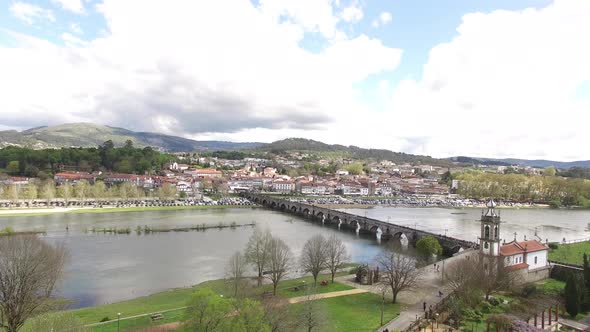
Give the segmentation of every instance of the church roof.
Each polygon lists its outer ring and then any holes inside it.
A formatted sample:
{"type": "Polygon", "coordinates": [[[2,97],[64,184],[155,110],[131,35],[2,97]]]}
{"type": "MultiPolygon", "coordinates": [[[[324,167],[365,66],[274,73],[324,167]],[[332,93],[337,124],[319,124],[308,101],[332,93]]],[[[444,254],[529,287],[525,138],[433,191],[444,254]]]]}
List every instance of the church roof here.
{"type": "Polygon", "coordinates": [[[527,241],[523,241],[519,242],[515,241],[505,244],[500,247],[500,254],[503,256],[510,256],[527,252],[534,252],[544,250],[548,250],[548,247],[536,240],[529,240],[527,241]]]}

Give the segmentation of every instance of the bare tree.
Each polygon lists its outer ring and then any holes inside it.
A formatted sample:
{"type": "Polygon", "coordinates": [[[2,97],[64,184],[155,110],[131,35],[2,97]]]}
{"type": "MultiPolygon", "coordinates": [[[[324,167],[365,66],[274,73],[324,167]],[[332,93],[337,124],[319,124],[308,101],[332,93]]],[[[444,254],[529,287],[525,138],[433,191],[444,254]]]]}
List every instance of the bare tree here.
{"type": "Polygon", "coordinates": [[[327,265],[326,243],[326,239],[321,234],[317,234],[306,241],[303,248],[300,259],[300,265],[304,272],[311,273],[314,279],[314,287],[317,283],[317,278],[322,269],[327,265]]]}
{"type": "Polygon", "coordinates": [[[419,280],[419,270],[417,269],[415,260],[403,255],[394,252],[390,250],[385,250],[375,258],[381,269],[382,280],[392,289],[392,302],[395,303],[397,299],[397,295],[403,290],[413,289],[417,284],[419,280]]]}
{"type": "Polygon", "coordinates": [[[48,205],[55,197],[56,195],[56,191],[55,184],[51,181],[49,181],[44,184],[43,184],[41,192],[41,197],[45,199],[48,205]]]}
{"type": "Polygon", "coordinates": [[[333,233],[327,240],[325,247],[326,247],[326,266],[329,270],[331,274],[331,282],[334,282],[335,275],[338,269],[345,263],[349,261],[349,257],[345,246],[341,239],[340,239],[333,233]]]}
{"type": "Polygon", "coordinates": [[[317,330],[321,328],[326,319],[326,313],[323,304],[319,299],[316,293],[315,288],[310,288],[307,293],[305,301],[303,303],[299,313],[299,325],[304,329],[310,332],[317,330]]]}
{"type": "Polygon", "coordinates": [[[264,231],[257,226],[249,240],[245,250],[245,257],[247,262],[255,266],[258,275],[258,287],[262,284],[263,273],[269,262],[269,252],[272,236],[268,228],[264,231]]]}
{"type": "Polygon", "coordinates": [[[234,293],[234,297],[238,297],[238,293],[242,286],[246,268],[246,262],[244,256],[238,251],[233,254],[230,258],[225,272],[226,278],[226,282],[230,284],[234,293]]]}
{"type": "Polygon", "coordinates": [[[269,254],[267,277],[272,281],[273,285],[273,295],[276,295],[277,286],[282,279],[288,274],[288,270],[290,266],[292,258],[292,254],[287,244],[286,244],[282,239],[273,237],[270,241],[269,249],[268,256],[269,254]]]}
{"type": "Polygon", "coordinates": [[[40,313],[53,309],[56,302],[51,298],[57,283],[61,279],[66,259],[66,250],[61,246],[53,246],[48,244],[34,235],[0,236],[0,325],[9,332],[16,332],[24,323],[26,319],[40,313]]]}
{"type": "Polygon", "coordinates": [[[263,299],[264,317],[265,321],[267,322],[270,328],[271,332],[278,332],[291,331],[295,329],[293,318],[289,305],[288,301],[286,299],[275,297],[263,299]]]}

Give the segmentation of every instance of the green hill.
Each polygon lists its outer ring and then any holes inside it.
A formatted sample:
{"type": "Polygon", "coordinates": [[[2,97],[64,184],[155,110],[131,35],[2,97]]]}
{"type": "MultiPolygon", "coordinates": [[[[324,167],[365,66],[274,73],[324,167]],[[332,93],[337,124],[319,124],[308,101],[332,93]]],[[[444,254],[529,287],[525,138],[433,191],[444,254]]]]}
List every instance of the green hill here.
{"type": "Polygon", "coordinates": [[[198,151],[237,150],[258,147],[264,143],[238,143],[219,141],[199,141],[175,136],[146,132],[136,132],[126,129],[88,123],[74,123],[54,126],[46,126],[33,128],[19,132],[14,130],[0,131],[0,147],[13,146],[24,146],[36,149],[70,147],[95,147],[107,140],[112,140],[115,146],[122,146],[127,140],[131,140],[136,147],[150,146],[165,151],[174,152],[187,151],[185,152],[198,151]]]}

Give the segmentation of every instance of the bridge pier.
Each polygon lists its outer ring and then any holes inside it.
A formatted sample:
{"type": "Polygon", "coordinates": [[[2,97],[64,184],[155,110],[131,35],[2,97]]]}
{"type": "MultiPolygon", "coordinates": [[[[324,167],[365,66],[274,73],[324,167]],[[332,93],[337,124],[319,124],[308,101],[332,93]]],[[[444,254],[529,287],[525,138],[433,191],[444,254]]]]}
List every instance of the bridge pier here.
{"type": "Polygon", "coordinates": [[[438,239],[446,255],[451,255],[467,248],[478,248],[476,243],[411,228],[407,226],[398,225],[383,221],[326,208],[312,204],[303,203],[287,200],[282,198],[253,193],[243,193],[242,196],[247,198],[251,201],[270,209],[287,212],[309,218],[313,221],[321,221],[322,225],[326,225],[326,215],[328,218],[328,224],[332,224],[337,225],[338,229],[346,229],[353,230],[359,237],[361,233],[374,236],[377,241],[388,240],[399,237],[402,245],[411,243],[415,245],[419,238],[426,236],[432,236],[438,239]]]}

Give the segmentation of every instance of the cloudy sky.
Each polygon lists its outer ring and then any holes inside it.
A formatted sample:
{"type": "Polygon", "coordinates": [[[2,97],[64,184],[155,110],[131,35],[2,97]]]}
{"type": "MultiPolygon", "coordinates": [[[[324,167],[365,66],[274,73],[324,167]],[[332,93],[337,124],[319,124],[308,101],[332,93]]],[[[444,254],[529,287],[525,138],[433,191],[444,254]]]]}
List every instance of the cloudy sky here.
{"type": "Polygon", "coordinates": [[[590,159],[590,41],[590,0],[409,0],[4,0],[0,4],[0,129],[17,129],[73,122],[93,122],[136,130],[161,132],[198,139],[267,142],[288,137],[304,137],[331,143],[381,148],[440,157],[459,155],[534,158],[567,160],[590,159]]]}

